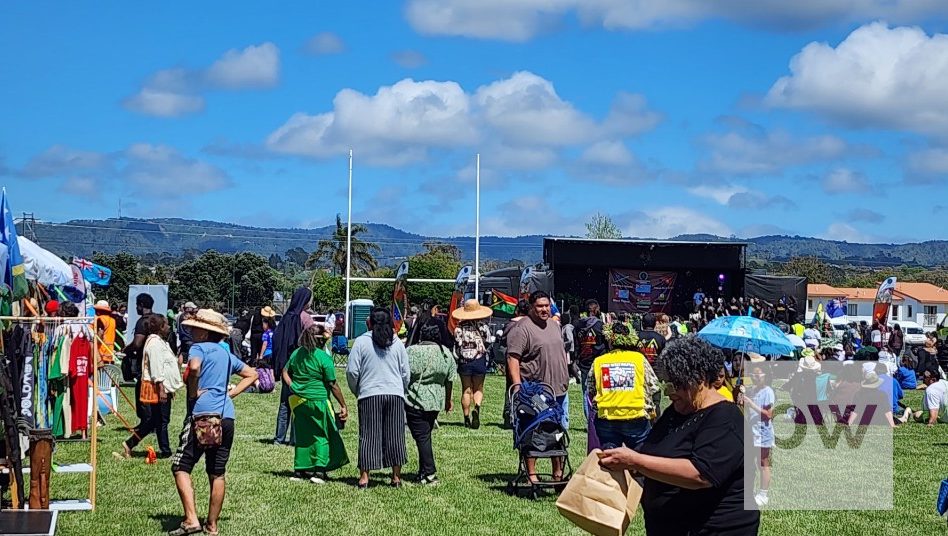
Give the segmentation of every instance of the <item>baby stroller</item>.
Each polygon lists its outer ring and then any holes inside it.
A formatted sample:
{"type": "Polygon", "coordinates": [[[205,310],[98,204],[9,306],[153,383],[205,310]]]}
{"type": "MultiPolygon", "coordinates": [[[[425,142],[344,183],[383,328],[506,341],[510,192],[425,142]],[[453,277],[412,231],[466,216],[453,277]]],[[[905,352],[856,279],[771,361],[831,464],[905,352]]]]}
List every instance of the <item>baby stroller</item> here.
{"type": "Polygon", "coordinates": [[[568,431],[563,425],[563,410],[550,386],[542,383],[524,382],[515,394],[512,387],[509,395],[511,399],[514,448],[519,452],[519,471],[515,478],[508,482],[507,492],[513,496],[523,490],[529,491],[531,498],[536,499],[541,489],[564,487],[573,473],[568,454],[569,438],[568,431]],[[526,458],[549,459],[562,457],[564,461],[562,480],[554,480],[552,473],[536,473],[537,483],[531,481],[526,462],[526,458]]]}

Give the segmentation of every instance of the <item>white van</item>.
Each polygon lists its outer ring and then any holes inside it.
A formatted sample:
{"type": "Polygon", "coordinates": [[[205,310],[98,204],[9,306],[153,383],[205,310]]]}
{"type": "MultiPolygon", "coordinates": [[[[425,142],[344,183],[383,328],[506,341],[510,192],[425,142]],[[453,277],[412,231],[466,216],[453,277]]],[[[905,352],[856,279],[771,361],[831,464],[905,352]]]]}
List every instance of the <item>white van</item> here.
{"type": "Polygon", "coordinates": [[[917,323],[909,321],[902,321],[896,322],[890,321],[890,327],[895,324],[899,324],[904,334],[904,341],[907,346],[923,346],[926,338],[924,329],[917,323]]]}

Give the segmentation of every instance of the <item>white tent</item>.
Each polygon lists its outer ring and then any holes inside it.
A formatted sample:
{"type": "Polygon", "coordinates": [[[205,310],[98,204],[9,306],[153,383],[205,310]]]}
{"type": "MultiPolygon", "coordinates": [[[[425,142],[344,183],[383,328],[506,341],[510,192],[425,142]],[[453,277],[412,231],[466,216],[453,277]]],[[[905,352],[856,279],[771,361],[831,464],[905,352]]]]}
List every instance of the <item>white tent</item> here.
{"type": "Polygon", "coordinates": [[[54,254],[42,248],[25,237],[17,236],[19,248],[24,261],[27,279],[38,282],[44,286],[55,285],[63,287],[73,285],[73,271],[67,263],[54,254]]]}

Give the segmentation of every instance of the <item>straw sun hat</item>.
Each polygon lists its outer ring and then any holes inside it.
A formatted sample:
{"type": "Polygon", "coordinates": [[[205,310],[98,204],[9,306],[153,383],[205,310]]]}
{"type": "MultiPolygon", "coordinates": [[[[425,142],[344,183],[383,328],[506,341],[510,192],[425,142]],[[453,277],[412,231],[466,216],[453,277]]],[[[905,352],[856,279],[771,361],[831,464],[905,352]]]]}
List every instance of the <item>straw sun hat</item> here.
{"type": "Polygon", "coordinates": [[[222,314],[210,309],[200,309],[192,319],[185,320],[181,325],[197,328],[224,335],[229,335],[230,333],[226,318],[222,314]]]}
{"type": "Polygon", "coordinates": [[[493,312],[490,308],[480,305],[476,299],[470,299],[465,301],[463,307],[453,310],[451,315],[454,319],[459,321],[476,320],[483,320],[491,317],[493,312]]]}
{"type": "Polygon", "coordinates": [[[260,313],[260,317],[271,318],[275,317],[275,312],[270,306],[266,306],[261,309],[260,313]]]}
{"type": "Polygon", "coordinates": [[[106,300],[100,300],[95,303],[94,308],[95,310],[100,311],[107,312],[111,312],[111,308],[109,302],[106,300]]]}

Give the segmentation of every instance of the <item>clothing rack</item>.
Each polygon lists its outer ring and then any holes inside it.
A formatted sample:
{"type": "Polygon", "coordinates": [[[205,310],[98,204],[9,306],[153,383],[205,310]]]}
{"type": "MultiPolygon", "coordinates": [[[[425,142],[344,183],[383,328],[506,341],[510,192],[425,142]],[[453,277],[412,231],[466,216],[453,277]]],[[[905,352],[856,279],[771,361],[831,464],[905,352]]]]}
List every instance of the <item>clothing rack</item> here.
{"type": "MultiPolygon", "coordinates": [[[[62,510],[90,510],[94,511],[96,503],[97,479],[97,449],[99,412],[98,405],[99,388],[98,384],[99,350],[98,344],[92,343],[92,387],[93,397],[92,401],[93,411],[90,429],[90,467],[91,465],[88,502],[81,500],[77,501],[73,500],[65,501],[62,510]]],[[[0,316],[0,321],[7,322],[41,324],[91,324],[95,317],[47,317],[25,316],[0,316]]],[[[49,509],[54,509],[52,500],[49,509]]],[[[93,333],[94,338],[98,339],[95,333],[93,333]]]]}

